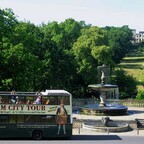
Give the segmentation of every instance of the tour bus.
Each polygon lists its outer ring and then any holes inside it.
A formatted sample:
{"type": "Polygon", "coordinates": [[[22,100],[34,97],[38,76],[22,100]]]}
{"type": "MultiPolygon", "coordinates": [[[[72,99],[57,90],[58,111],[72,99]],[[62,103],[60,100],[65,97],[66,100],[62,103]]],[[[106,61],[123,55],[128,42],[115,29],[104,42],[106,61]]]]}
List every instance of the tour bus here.
{"type": "Polygon", "coordinates": [[[72,95],[68,92],[64,90],[47,90],[44,92],[36,92],[38,93],[30,92],[32,93],[24,92],[14,92],[16,91],[8,92],[0,92],[0,136],[1,138],[22,137],[31,137],[36,140],[39,140],[45,137],[46,138],[51,137],[70,137],[72,134],[72,95]]]}

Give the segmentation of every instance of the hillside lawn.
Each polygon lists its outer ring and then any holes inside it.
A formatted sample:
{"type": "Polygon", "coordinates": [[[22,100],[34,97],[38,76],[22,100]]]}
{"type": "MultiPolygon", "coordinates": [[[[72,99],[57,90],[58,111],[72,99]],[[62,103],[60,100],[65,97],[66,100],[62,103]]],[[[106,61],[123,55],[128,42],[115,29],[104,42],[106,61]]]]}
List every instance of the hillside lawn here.
{"type": "Polygon", "coordinates": [[[138,90],[143,89],[144,91],[144,86],[143,88],[144,84],[144,56],[142,57],[127,57],[123,58],[123,59],[119,65],[121,67],[125,70],[126,74],[131,75],[136,78],[136,79],[138,82],[138,90]]]}

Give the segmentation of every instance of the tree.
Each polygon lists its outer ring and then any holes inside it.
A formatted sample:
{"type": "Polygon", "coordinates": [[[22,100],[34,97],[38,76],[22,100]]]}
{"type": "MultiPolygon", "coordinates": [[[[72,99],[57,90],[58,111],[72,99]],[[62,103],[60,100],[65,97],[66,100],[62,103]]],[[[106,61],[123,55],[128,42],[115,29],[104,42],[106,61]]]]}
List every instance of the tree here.
{"type": "Polygon", "coordinates": [[[7,88],[12,84],[12,79],[7,77],[9,73],[7,70],[7,65],[5,64],[7,60],[7,58],[5,56],[5,51],[10,47],[11,43],[11,38],[13,37],[14,33],[14,29],[18,23],[18,20],[17,20],[15,15],[11,9],[0,9],[0,69],[1,67],[0,76],[0,85],[1,89],[4,85],[5,88],[7,88]],[[7,84],[7,87],[6,86],[7,84]]]}
{"type": "Polygon", "coordinates": [[[41,65],[40,58],[41,54],[37,52],[40,52],[40,47],[41,38],[40,33],[41,35],[39,28],[28,22],[19,22],[15,28],[13,29],[13,33],[14,33],[10,40],[9,45],[6,46],[3,52],[3,54],[6,60],[5,62],[5,66],[6,66],[5,70],[7,73],[6,78],[8,79],[12,79],[12,84],[11,82],[12,88],[13,88],[17,90],[34,90],[38,89],[40,79],[41,71],[40,72],[41,65]]]}
{"type": "Polygon", "coordinates": [[[48,88],[65,89],[74,93],[80,94],[85,94],[88,84],[97,82],[97,66],[104,64],[108,65],[112,65],[114,60],[117,64],[123,56],[127,53],[130,47],[131,31],[125,26],[121,28],[116,28],[112,27],[108,28],[103,28],[93,27],[90,25],[86,25],[84,21],[79,22],[72,19],[67,19],[63,22],[59,23],[55,21],[47,24],[43,24],[40,26],[36,26],[29,22],[24,21],[24,22],[17,20],[14,14],[11,9],[1,10],[0,8],[0,65],[1,69],[0,74],[0,86],[2,90],[8,90],[8,87],[13,88],[13,87],[17,90],[23,91],[36,90],[44,90],[48,88]]]}
{"type": "Polygon", "coordinates": [[[92,82],[96,82],[97,80],[97,76],[96,78],[97,72],[97,67],[98,65],[102,65],[103,63],[108,64],[112,63],[111,62],[111,51],[107,44],[107,40],[106,33],[105,31],[97,27],[90,27],[92,28],[84,29],[82,30],[82,34],[74,44],[73,48],[73,52],[75,56],[75,59],[77,63],[77,70],[78,74],[80,74],[85,82],[85,84],[88,84],[92,82]]]}
{"type": "Polygon", "coordinates": [[[144,91],[143,90],[139,90],[136,96],[136,99],[139,100],[143,100],[144,98],[144,91]]]}
{"type": "Polygon", "coordinates": [[[73,44],[77,39],[79,37],[81,28],[82,27],[80,23],[72,19],[68,19],[63,22],[59,24],[57,22],[47,23],[49,24],[43,26],[42,29],[42,30],[44,34],[44,41],[45,51],[43,64],[45,68],[43,70],[43,80],[46,85],[51,88],[64,88],[70,90],[74,89],[75,74],[76,74],[74,62],[74,58],[71,51],[73,44]]]}
{"type": "Polygon", "coordinates": [[[107,31],[109,46],[112,49],[113,53],[112,59],[115,63],[119,63],[122,58],[128,53],[132,46],[131,42],[133,34],[132,35],[132,30],[127,27],[129,26],[124,26],[122,27],[108,27],[104,28],[106,31],[107,29],[107,31]]]}
{"type": "Polygon", "coordinates": [[[107,65],[112,64],[112,60],[113,52],[109,46],[103,45],[102,46],[96,47],[92,50],[92,55],[97,59],[99,64],[102,64],[100,63],[105,64],[107,65]]]}
{"type": "Polygon", "coordinates": [[[112,83],[118,85],[120,93],[120,98],[131,98],[133,93],[137,91],[137,83],[136,79],[132,76],[128,75],[126,75],[124,70],[122,69],[116,69],[114,73],[115,77],[112,78],[112,83]]]}

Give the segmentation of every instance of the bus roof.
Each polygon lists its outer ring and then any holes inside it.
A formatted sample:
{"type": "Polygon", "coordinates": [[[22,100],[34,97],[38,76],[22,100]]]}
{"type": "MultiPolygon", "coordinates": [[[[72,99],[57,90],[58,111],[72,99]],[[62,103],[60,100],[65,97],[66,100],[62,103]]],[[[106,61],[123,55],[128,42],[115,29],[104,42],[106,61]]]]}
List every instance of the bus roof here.
{"type": "Polygon", "coordinates": [[[68,91],[62,90],[47,90],[44,92],[39,92],[43,95],[63,95],[70,96],[71,95],[68,91]]]}
{"type": "MultiPolygon", "coordinates": [[[[35,94],[37,92],[21,92],[17,91],[16,94],[35,94]]],[[[11,94],[11,92],[9,91],[0,91],[0,94],[11,94]]]]}
{"type": "Polygon", "coordinates": [[[51,95],[55,96],[53,95],[58,96],[59,95],[66,96],[70,96],[71,95],[68,91],[62,90],[47,90],[44,92],[38,92],[40,93],[34,92],[16,92],[15,94],[11,94],[11,92],[3,92],[5,91],[0,92],[0,96],[11,96],[13,95],[18,96],[16,95],[23,96],[32,96],[41,95],[46,96],[51,95]]]}

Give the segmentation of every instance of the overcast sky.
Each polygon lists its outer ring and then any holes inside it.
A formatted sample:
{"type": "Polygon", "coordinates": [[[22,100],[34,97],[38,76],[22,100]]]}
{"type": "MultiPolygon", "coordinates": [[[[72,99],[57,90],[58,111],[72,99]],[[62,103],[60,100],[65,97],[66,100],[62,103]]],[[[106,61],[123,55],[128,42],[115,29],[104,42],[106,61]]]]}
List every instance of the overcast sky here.
{"type": "Polygon", "coordinates": [[[85,21],[86,24],[92,24],[92,25],[101,27],[108,26],[116,26],[120,27],[124,25],[128,25],[130,29],[135,29],[138,31],[136,32],[144,30],[144,0],[0,0],[0,8],[3,9],[7,8],[11,8],[15,14],[16,15],[17,15],[19,20],[26,20],[31,22],[37,25],[37,24],[41,24],[42,22],[46,23],[54,21],[61,22],[68,18],[72,18],[78,21],[85,21]]]}

